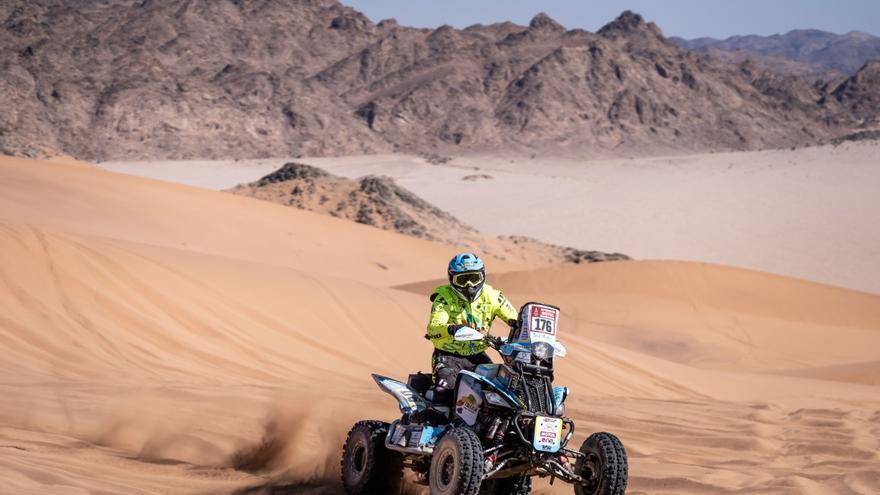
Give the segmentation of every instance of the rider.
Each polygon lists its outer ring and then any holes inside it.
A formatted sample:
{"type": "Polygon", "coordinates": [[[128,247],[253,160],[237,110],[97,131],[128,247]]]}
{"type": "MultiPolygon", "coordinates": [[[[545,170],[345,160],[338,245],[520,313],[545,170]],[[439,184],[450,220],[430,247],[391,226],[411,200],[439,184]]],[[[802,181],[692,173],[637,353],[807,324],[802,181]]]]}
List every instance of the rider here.
{"type": "Polygon", "coordinates": [[[474,253],[461,253],[452,258],[448,266],[449,284],[436,288],[431,295],[432,307],[426,336],[435,346],[432,362],[435,387],[434,396],[447,395],[455,385],[456,377],[461,370],[474,370],[478,364],[491,364],[491,359],[484,351],[489,346],[483,341],[458,342],[454,340],[455,331],[468,326],[487,335],[494,317],[499,317],[512,328],[516,326],[518,319],[517,311],[502,293],[485,282],[485,269],[483,261],[474,253]]]}

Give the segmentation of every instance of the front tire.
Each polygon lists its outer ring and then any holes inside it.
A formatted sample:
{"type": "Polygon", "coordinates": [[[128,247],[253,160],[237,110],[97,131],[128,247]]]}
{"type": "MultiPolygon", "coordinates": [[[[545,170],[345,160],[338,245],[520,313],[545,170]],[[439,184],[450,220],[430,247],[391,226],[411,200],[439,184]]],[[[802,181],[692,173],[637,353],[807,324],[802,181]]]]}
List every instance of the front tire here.
{"type": "Polygon", "coordinates": [[[402,476],[402,455],[385,448],[384,442],[388,432],[388,424],[380,421],[360,421],[353,426],[348,435],[344,446],[341,464],[341,474],[343,486],[347,495],[382,495],[399,493],[402,476]]]}
{"type": "Polygon", "coordinates": [[[455,427],[448,430],[441,438],[434,450],[429,476],[430,495],[475,495],[479,492],[484,472],[484,458],[482,446],[476,434],[471,429],[455,427]]]}
{"type": "Polygon", "coordinates": [[[625,495],[628,479],[628,463],[626,451],[618,438],[610,433],[601,432],[593,434],[585,440],[579,451],[587,457],[578,460],[576,467],[579,474],[588,480],[585,485],[575,485],[575,495],[625,495]]]}

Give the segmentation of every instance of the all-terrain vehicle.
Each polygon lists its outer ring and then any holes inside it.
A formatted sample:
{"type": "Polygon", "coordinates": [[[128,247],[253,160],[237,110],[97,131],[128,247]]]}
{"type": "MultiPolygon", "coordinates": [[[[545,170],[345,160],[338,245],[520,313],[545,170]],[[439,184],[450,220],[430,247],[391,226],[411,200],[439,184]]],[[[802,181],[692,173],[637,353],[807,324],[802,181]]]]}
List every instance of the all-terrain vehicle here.
{"type": "Polygon", "coordinates": [[[429,486],[431,495],[524,495],[531,492],[532,477],[549,477],[551,484],[557,479],[573,484],[575,495],[624,495],[628,474],[626,451],[616,436],[605,432],[591,434],[577,451],[568,447],[576,426],[564,413],[568,388],[553,385],[555,358],[565,356],[566,348],[556,339],[560,312],[559,308],[542,303],[527,303],[520,310],[518,324],[505,339],[488,336],[467,327],[456,332],[455,339],[461,341],[483,340],[502,355],[503,364],[479,365],[474,372],[460,371],[451,398],[435,397],[430,375],[419,373],[409,376],[408,384],[376,374],[372,375],[379,387],[397,399],[402,417],[390,424],[379,421],[360,421],[350,430],[344,446],[341,468],[344,488],[349,495],[399,494],[404,467],[415,474],[414,482],[429,486]]]}

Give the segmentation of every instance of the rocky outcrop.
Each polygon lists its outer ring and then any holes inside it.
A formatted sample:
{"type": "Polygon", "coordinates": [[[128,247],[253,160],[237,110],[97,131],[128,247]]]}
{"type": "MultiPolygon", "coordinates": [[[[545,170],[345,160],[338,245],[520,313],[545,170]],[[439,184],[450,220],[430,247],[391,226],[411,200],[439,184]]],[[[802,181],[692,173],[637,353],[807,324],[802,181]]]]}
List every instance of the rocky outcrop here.
{"type": "Polygon", "coordinates": [[[252,183],[238,186],[229,191],[235,194],[245,195],[354,221],[363,224],[419,238],[444,241],[461,234],[474,235],[476,231],[396,183],[388,177],[368,176],[355,180],[335,176],[321,169],[302,163],[290,162],[274,172],[252,183]]]}
{"type": "Polygon", "coordinates": [[[418,238],[438,241],[505,259],[513,259],[539,263],[579,263],[630,259],[619,253],[604,253],[546,244],[530,238],[517,236],[492,237],[481,233],[400,186],[388,177],[368,176],[355,180],[335,176],[321,169],[302,163],[291,162],[253,183],[240,185],[228,191],[234,194],[247,196],[336,217],[418,238]]]}
{"type": "Polygon", "coordinates": [[[861,126],[875,126],[880,125],[880,59],[866,64],[851,77],[843,82],[831,92],[831,97],[836,104],[842,107],[842,114],[852,118],[854,123],[861,126]]]}

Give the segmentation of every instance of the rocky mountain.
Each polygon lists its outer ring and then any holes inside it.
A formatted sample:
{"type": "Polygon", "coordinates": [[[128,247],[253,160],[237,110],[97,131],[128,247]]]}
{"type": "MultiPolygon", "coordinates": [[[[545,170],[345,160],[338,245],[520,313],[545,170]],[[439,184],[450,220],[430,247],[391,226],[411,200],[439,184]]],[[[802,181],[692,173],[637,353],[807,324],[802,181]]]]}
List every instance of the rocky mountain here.
{"type": "Polygon", "coordinates": [[[630,259],[624,254],[581,250],[544,243],[526,237],[514,236],[493,237],[483,234],[395,183],[393,179],[387,177],[369,176],[354,180],[336,176],[318,168],[303,163],[289,162],[279,169],[257,181],[232,188],[229,192],[332,216],[414,237],[444,242],[501,258],[537,263],[578,263],[630,259]]]}
{"type": "Polygon", "coordinates": [[[828,118],[829,107],[816,103],[836,89],[812,87],[763,73],[761,67],[741,67],[689,52],[664,38],[659,28],[628,11],[595,33],[567,29],[543,13],[526,26],[504,23],[458,30],[448,26],[431,29],[407,28],[390,19],[377,23],[332,0],[6,0],[0,7],[0,111],[0,152],[17,153],[48,149],[86,159],[306,156],[400,151],[453,154],[467,150],[631,151],[749,149],[817,143],[850,131],[833,126],[850,118],[828,118]]]}
{"type": "Polygon", "coordinates": [[[875,130],[880,124],[880,59],[866,64],[852,76],[832,90],[829,96],[824,98],[821,103],[839,107],[838,115],[844,115],[852,119],[852,124],[862,128],[871,128],[875,130]]]}
{"type": "Polygon", "coordinates": [[[750,57],[769,62],[774,61],[781,61],[786,69],[793,72],[801,72],[806,68],[815,73],[835,72],[846,75],[851,75],[869,61],[880,59],[880,38],[867,33],[854,31],[843,35],[819,30],[791,30],[784,34],[765,36],[750,35],[746,36],[736,36],[724,39],[704,38],[689,40],[674,37],[669,39],[688,50],[703,50],[731,60],[742,61],[750,57]]]}

